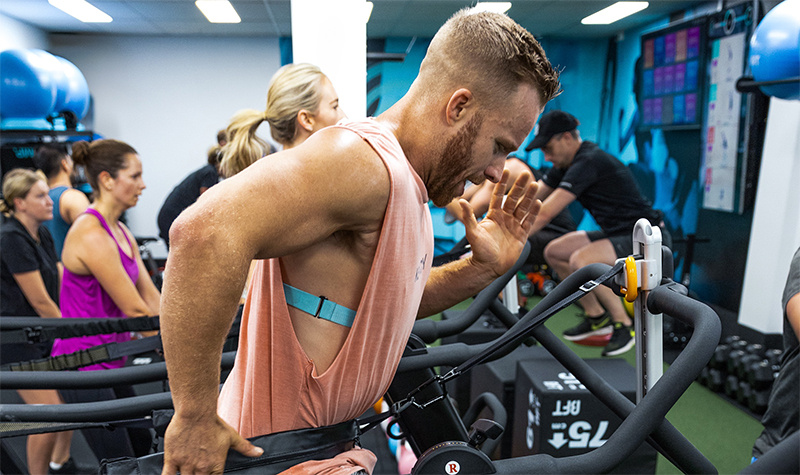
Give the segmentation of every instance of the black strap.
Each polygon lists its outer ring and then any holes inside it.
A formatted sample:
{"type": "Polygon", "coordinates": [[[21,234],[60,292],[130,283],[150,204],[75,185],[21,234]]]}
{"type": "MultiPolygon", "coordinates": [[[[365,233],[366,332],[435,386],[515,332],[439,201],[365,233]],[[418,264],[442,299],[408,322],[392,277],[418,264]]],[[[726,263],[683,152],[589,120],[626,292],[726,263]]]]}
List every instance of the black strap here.
{"type": "MultiPolygon", "coordinates": [[[[161,335],[123,342],[107,343],[73,353],[35,360],[11,363],[0,367],[0,371],[50,371],[73,370],[83,367],[115,360],[124,357],[162,349],[161,335]]],[[[238,337],[240,330],[241,316],[237,315],[228,334],[228,338],[238,337]]],[[[158,325],[158,320],[151,320],[150,324],[158,325]]],[[[157,317],[139,317],[144,318],[159,318],[157,317]]],[[[146,325],[146,322],[135,326],[146,325]]],[[[5,344],[5,335],[2,340],[5,344]]]]}
{"type": "Polygon", "coordinates": [[[120,420],[108,422],[85,422],[77,423],[45,422],[20,422],[12,420],[6,421],[0,421],[0,439],[14,437],[77,430],[97,428],[111,431],[122,427],[151,429],[153,425],[151,418],[145,417],[145,418],[120,420]]]}
{"type": "Polygon", "coordinates": [[[437,375],[426,381],[407,395],[405,399],[397,403],[414,403],[414,396],[434,382],[439,382],[443,387],[446,382],[459,376],[473,367],[486,361],[506,346],[524,338],[536,327],[558,312],[567,307],[585,295],[623,271],[625,265],[625,261],[620,261],[597,279],[588,281],[581,286],[573,293],[552,306],[520,327],[509,331],[495,341],[490,347],[462,363],[443,375],[437,375]]]}
{"type": "Polygon", "coordinates": [[[162,344],[160,335],[123,342],[114,342],[100,345],[75,352],[42,359],[12,363],[2,366],[2,371],[50,371],[73,370],[83,367],[119,359],[126,356],[144,353],[162,348],[162,344]]]}
{"type": "MultiPolygon", "coordinates": [[[[74,324],[48,327],[46,323],[15,330],[3,331],[2,337],[3,343],[37,343],[51,341],[57,338],[65,339],[75,337],[117,333],[153,331],[160,328],[158,316],[148,317],[114,318],[94,320],[90,322],[81,322],[78,318],[74,324]]],[[[59,323],[65,321],[60,319],[59,323]]]]}
{"type": "Polygon", "coordinates": [[[412,401],[408,400],[402,400],[404,401],[399,401],[391,405],[388,411],[383,413],[378,414],[364,418],[357,419],[360,429],[360,436],[377,426],[382,422],[387,419],[398,415],[412,404],[412,401]]]}

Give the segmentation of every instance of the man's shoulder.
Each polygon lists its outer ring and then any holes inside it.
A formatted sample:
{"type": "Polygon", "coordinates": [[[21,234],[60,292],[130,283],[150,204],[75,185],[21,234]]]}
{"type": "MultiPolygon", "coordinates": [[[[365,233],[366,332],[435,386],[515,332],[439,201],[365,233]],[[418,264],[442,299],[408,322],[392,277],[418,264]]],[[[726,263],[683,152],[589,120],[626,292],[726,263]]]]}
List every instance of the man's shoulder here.
{"type": "Polygon", "coordinates": [[[584,140],[581,144],[575,158],[575,162],[591,162],[607,164],[608,163],[621,163],[616,157],[604,150],[597,144],[593,142],[584,140]]]}

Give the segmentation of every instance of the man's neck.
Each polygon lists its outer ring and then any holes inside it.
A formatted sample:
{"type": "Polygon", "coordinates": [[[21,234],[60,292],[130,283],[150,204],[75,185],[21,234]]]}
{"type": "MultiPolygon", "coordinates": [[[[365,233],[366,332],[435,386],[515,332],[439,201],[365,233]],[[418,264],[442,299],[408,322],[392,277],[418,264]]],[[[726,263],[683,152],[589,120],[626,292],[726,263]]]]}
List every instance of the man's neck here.
{"type": "Polygon", "coordinates": [[[572,152],[572,157],[569,162],[569,166],[571,166],[583,142],[583,140],[579,138],[578,138],[574,140],[574,144],[572,152]]]}
{"type": "Polygon", "coordinates": [[[436,151],[430,144],[426,142],[426,138],[432,136],[429,125],[432,119],[428,116],[422,100],[412,97],[407,94],[385,112],[378,116],[376,120],[389,129],[395,136],[411,166],[425,183],[426,177],[432,168],[431,158],[436,155],[436,151]]]}

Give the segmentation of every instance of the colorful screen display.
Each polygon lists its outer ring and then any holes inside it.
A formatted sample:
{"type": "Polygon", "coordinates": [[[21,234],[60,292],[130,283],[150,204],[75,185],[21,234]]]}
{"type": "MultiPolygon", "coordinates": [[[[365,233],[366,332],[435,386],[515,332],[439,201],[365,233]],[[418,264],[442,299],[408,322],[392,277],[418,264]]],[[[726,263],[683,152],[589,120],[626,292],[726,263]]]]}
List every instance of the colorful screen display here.
{"type": "Polygon", "coordinates": [[[702,24],[693,23],[686,25],[673,27],[642,36],[642,57],[640,106],[642,110],[641,125],[647,127],[701,125],[701,112],[698,108],[701,98],[702,85],[701,72],[704,33],[702,24]]]}

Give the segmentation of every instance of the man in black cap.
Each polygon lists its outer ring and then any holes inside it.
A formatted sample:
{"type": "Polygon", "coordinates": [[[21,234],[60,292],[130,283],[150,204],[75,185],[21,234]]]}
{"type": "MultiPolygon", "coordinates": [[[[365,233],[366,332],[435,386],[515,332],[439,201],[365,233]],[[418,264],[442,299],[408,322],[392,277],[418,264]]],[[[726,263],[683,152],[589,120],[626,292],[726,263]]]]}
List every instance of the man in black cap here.
{"type": "MultiPolygon", "coordinates": [[[[601,229],[597,231],[574,231],[552,241],[545,249],[545,258],[562,279],[587,264],[600,262],[613,265],[616,259],[632,254],[632,232],[637,219],[644,218],[661,227],[664,245],[671,245],[669,234],[662,223],[663,214],[653,208],[640,192],[629,169],[617,159],[599,148],[595,143],[582,140],[577,129],[579,121],[571,114],[555,109],[543,115],[536,126],[536,134],[527,149],[542,148],[545,160],[553,164],[540,181],[537,196],[543,204],[532,228],[531,235],[542,229],[569,204],[576,200],[590,213],[601,229]]],[[[566,339],[576,341],[590,337],[612,334],[602,353],[603,356],[612,356],[624,353],[634,346],[633,323],[624,308],[621,299],[608,288],[600,286],[581,300],[586,318],[578,325],[563,332],[566,339]]]]}

